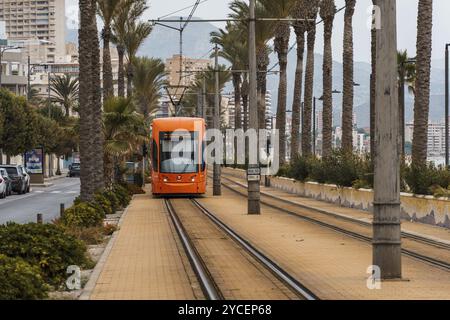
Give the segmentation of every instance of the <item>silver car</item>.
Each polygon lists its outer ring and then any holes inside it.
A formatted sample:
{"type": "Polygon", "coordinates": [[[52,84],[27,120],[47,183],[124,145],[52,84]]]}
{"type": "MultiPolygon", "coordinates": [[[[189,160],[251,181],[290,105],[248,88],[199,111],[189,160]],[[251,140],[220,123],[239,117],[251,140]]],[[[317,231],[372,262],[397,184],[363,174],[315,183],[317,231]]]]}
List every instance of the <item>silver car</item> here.
{"type": "Polygon", "coordinates": [[[5,198],[8,194],[8,180],[7,182],[6,177],[3,176],[2,171],[0,171],[0,197],[1,199],[5,198]]]}

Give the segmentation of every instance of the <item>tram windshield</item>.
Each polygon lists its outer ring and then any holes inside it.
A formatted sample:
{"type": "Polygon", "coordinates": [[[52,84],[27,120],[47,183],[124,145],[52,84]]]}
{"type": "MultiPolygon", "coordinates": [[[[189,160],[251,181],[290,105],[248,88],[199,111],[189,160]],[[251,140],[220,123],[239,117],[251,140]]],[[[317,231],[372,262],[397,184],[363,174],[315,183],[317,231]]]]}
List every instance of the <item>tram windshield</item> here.
{"type": "Polygon", "coordinates": [[[163,173],[174,173],[178,174],[189,173],[196,173],[199,171],[198,142],[198,133],[185,131],[177,132],[160,132],[160,171],[163,173]]]}

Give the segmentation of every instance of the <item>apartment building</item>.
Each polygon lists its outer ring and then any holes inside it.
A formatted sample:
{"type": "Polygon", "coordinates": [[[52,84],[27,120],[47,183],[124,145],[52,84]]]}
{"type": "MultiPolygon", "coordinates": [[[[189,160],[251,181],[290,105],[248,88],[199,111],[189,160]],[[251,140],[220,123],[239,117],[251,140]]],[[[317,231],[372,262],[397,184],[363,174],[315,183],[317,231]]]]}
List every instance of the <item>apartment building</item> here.
{"type": "Polygon", "coordinates": [[[53,63],[57,62],[58,58],[65,56],[65,0],[41,0],[37,1],[27,0],[0,0],[0,20],[5,22],[6,36],[11,43],[25,47],[33,62],[42,62],[53,63]],[[39,40],[47,42],[45,45],[40,45],[39,40]],[[32,42],[29,40],[37,40],[32,42]],[[45,59],[41,59],[43,55],[45,59]]]}
{"type": "Polygon", "coordinates": [[[11,91],[18,95],[25,95],[27,88],[27,64],[23,61],[21,52],[17,50],[15,51],[8,51],[3,53],[2,61],[1,62],[2,66],[1,71],[1,87],[6,88],[11,91]]]}
{"type": "Polygon", "coordinates": [[[169,92],[173,95],[180,96],[183,90],[178,87],[186,87],[192,84],[195,80],[197,73],[206,69],[212,65],[211,60],[207,59],[200,59],[190,58],[183,56],[177,55],[173,55],[172,58],[166,59],[166,71],[168,72],[169,92]]]}

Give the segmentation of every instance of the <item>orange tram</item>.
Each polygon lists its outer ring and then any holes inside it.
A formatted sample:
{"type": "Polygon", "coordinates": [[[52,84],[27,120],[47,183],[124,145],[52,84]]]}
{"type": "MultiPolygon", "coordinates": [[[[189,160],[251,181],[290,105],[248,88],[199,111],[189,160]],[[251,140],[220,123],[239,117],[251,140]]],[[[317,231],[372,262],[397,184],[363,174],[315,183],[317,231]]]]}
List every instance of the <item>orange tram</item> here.
{"type": "Polygon", "coordinates": [[[200,195],[206,193],[207,169],[206,162],[204,158],[206,143],[204,139],[206,127],[204,119],[198,118],[190,118],[177,117],[173,118],[161,118],[153,120],[152,125],[151,160],[152,158],[152,192],[154,196],[177,195],[200,195]]]}

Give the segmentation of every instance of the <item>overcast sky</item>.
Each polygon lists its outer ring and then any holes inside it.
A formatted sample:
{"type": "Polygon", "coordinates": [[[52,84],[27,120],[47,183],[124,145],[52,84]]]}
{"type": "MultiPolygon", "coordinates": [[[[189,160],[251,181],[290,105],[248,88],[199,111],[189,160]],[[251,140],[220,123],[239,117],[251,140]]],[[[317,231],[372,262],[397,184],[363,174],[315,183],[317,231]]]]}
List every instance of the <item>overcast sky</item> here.
{"type": "MultiPolygon", "coordinates": [[[[398,6],[398,49],[407,49],[410,56],[414,56],[416,50],[415,46],[416,40],[417,6],[418,0],[397,0],[398,6]]],[[[372,0],[358,0],[354,20],[354,48],[356,61],[370,61],[370,31],[367,26],[370,17],[372,0]]],[[[445,42],[450,42],[450,0],[434,0],[433,35],[433,59],[443,59],[444,49],[445,42]]],[[[145,18],[157,18],[194,4],[195,0],[152,0],[148,1],[150,8],[146,14],[145,18]]],[[[208,0],[198,6],[195,16],[203,18],[225,18],[229,12],[227,0],[208,0]]],[[[343,19],[343,11],[336,16],[333,38],[333,51],[334,59],[338,61],[342,61],[342,41],[343,19]]],[[[67,16],[73,20],[77,20],[78,13],[77,8],[77,0],[66,0],[67,16]]],[[[322,37],[322,29],[319,25],[317,36],[316,52],[321,53],[323,44],[322,37]]],[[[336,0],[336,6],[339,8],[343,6],[345,2],[344,0],[336,0]]],[[[189,14],[190,8],[174,15],[185,15],[189,14]]]]}

